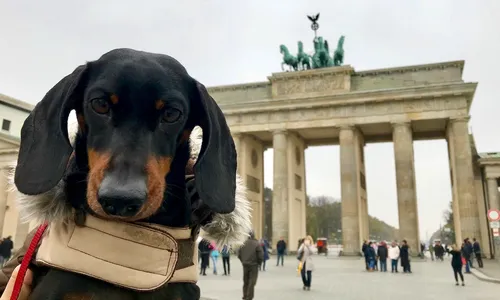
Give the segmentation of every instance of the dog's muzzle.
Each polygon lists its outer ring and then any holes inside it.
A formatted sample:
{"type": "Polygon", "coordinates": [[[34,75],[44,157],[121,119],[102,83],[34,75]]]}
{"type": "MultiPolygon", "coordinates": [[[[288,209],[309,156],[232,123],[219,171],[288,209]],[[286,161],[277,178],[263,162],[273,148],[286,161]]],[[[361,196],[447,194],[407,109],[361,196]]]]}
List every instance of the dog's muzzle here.
{"type": "Polygon", "coordinates": [[[113,174],[107,174],[102,181],[98,191],[98,201],[106,214],[123,217],[130,217],[136,215],[147,200],[147,187],[145,178],[138,177],[130,178],[126,180],[120,180],[113,174]]]}

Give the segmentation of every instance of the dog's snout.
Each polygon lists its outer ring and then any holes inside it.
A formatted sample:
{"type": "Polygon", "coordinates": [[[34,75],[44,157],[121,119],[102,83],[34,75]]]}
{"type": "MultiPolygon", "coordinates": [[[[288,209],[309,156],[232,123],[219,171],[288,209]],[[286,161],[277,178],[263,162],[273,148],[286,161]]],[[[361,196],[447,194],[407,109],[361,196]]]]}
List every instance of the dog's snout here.
{"type": "Polygon", "coordinates": [[[145,202],[147,197],[147,189],[145,180],[137,179],[126,182],[120,182],[113,179],[113,176],[106,176],[102,182],[98,194],[98,200],[103,209],[106,214],[123,217],[130,217],[137,214],[145,202]]]}

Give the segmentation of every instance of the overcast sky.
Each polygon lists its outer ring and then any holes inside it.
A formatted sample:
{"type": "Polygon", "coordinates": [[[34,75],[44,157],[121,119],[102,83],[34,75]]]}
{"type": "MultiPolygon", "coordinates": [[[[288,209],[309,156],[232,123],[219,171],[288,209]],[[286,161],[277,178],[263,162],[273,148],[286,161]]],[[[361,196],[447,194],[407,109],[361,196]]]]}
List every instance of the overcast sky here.
{"type": "MultiPolygon", "coordinates": [[[[46,0],[42,1],[0,1],[0,92],[34,104],[61,78],[86,61],[95,59],[112,48],[125,47],[169,54],[185,65],[191,75],[208,86],[266,80],[271,73],[280,71],[281,56],[278,47],[282,43],[294,49],[297,40],[304,40],[306,50],[312,51],[312,32],[306,15],[321,12],[319,34],[334,43],[341,34],[345,35],[345,62],[360,70],[465,59],[464,80],[480,83],[471,110],[471,126],[480,152],[500,150],[500,142],[498,138],[500,98],[500,82],[498,72],[500,68],[500,1],[419,0],[393,1],[333,1],[271,1],[267,0],[235,1],[192,0],[188,1],[148,1],[110,0],[62,1],[46,0]]],[[[442,219],[442,213],[451,199],[448,157],[445,141],[415,142],[415,157],[421,237],[437,229],[442,219]]],[[[365,148],[369,213],[393,225],[398,225],[396,186],[392,143],[369,145],[365,148]]],[[[306,150],[307,176],[307,192],[311,195],[327,195],[340,198],[339,148],[332,147],[313,147],[306,150]]],[[[272,188],[272,151],[265,151],[265,183],[272,188]]]]}

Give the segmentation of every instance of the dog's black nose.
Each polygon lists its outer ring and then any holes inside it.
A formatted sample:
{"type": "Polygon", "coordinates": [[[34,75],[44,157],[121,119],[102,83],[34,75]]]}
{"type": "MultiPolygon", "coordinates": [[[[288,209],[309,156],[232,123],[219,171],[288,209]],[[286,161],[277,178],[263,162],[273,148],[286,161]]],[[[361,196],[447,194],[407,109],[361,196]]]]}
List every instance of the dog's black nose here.
{"type": "Polygon", "coordinates": [[[98,194],[98,200],[106,214],[126,217],[130,217],[135,215],[139,211],[146,200],[147,192],[146,184],[145,180],[136,180],[125,183],[121,183],[113,179],[113,176],[106,176],[102,182],[98,194]]]}

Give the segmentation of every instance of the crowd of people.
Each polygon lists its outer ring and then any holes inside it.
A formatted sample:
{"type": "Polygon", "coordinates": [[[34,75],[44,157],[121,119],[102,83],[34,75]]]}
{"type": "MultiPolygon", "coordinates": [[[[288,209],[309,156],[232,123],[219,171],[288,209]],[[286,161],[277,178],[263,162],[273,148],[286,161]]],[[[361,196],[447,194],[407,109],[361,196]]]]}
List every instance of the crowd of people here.
{"type": "Polygon", "coordinates": [[[387,262],[390,261],[391,265],[391,273],[399,273],[398,268],[398,262],[400,261],[404,273],[412,273],[410,259],[412,252],[406,240],[402,240],[401,246],[397,241],[393,241],[389,247],[384,241],[377,243],[378,242],[364,241],[361,251],[365,259],[365,267],[367,271],[372,272],[374,271],[387,272],[387,262]]]}

